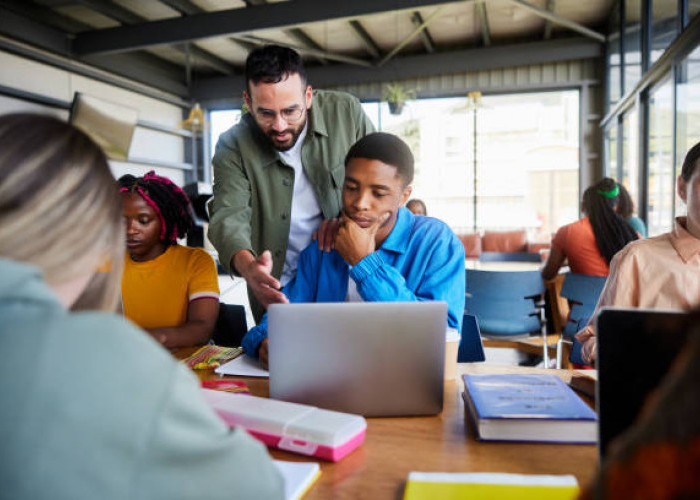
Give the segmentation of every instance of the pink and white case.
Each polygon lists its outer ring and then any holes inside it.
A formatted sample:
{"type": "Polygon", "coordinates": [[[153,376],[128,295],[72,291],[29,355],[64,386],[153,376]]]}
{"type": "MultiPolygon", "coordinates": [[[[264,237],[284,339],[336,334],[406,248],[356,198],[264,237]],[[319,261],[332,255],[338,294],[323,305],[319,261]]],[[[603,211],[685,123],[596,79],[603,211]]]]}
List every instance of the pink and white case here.
{"type": "Polygon", "coordinates": [[[332,461],[338,461],[363,443],[366,430],[366,420],[361,416],[322,409],[312,406],[240,394],[212,390],[202,389],[206,400],[228,425],[242,427],[255,437],[271,447],[332,461]]]}

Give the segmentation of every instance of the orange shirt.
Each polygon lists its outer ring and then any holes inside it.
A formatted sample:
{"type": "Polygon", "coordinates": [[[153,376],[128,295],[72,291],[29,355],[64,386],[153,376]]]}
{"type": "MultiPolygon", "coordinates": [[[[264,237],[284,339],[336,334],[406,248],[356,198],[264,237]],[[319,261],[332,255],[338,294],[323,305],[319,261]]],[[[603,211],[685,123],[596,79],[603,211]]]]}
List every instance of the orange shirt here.
{"type": "Polygon", "coordinates": [[[199,248],[187,247],[179,245],[172,245],[163,254],[152,260],[144,262],[136,262],[126,255],[122,286],[122,297],[125,316],[142,328],[151,328],[179,326],[186,322],[189,302],[202,298],[219,299],[218,277],[215,262],[207,252],[199,248]]]}
{"type": "Polygon", "coordinates": [[[700,305],[700,240],[686,230],[686,217],[678,217],[672,232],[644,240],[639,240],[629,243],[624,249],[617,253],[611,262],[611,271],[589,324],[576,335],[583,344],[583,357],[589,360],[595,350],[595,336],[594,323],[597,310],[604,306],[608,306],[676,310],[685,310],[700,305]]]}
{"type": "Polygon", "coordinates": [[[596,276],[609,276],[609,266],[598,248],[592,226],[587,216],[577,221],[559,228],[552,241],[552,245],[566,255],[569,267],[572,273],[596,276]]]}

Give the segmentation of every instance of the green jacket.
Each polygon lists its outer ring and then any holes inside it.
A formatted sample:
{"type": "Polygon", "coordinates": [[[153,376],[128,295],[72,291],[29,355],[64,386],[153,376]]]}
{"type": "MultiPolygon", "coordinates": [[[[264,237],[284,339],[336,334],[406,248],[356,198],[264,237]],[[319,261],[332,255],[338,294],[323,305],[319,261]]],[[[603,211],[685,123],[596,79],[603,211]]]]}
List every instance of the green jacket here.
{"type": "MultiPolygon", "coordinates": [[[[225,268],[229,269],[231,257],[241,250],[250,250],[256,255],[270,249],[273,259],[273,276],[279,279],[282,272],[288,242],[294,178],[294,169],[282,161],[278,153],[258,127],[253,116],[249,113],[242,117],[239,123],[220,136],[213,161],[214,173],[213,198],[209,206],[210,220],[208,235],[218,252],[220,261],[225,268]]],[[[331,91],[314,91],[312,105],[309,111],[309,127],[302,148],[302,162],[325,218],[337,217],[341,208],[341,191],[344,178],[344,159],[350,147],[360,138],[374,130],[374,126],[364,113],[358,100],[349,94],[331,91]]],[[[263,309],[248,290],[256,320],[261,317],[263,309]]]]}
{"type": "Polygon", "coordinates": [[[116,315],[99,312],[68,312],[45,284],[38,269],[0,257],[0,349],[4,359],[0,366],[0,444],[0,481],[2,498],[119,500],[126,499],[180,499],[283,498],[283,482],[264,446],[239,429],[229,430],[203,399],[195,376],[141,330],[116,315]]]}

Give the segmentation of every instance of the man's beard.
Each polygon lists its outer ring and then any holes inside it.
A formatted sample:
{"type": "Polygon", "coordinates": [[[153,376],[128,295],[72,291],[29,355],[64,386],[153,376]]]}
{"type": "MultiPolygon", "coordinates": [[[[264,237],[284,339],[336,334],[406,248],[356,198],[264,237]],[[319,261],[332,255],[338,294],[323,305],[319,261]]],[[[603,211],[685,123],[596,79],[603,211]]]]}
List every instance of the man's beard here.
{"type": "Polygon", "coordinates": [[[283,152],[287,151],[293,148],[302,132],[306,123],[306,120],[304,120],[298,124],[296,128],[287,128],[280,134],[272,129],[267,132],[266,135],[276,150],[283,152]],[[282,143],[276,140],[275,141],[276,136],[290,133],[292,138],[282,143]]]}

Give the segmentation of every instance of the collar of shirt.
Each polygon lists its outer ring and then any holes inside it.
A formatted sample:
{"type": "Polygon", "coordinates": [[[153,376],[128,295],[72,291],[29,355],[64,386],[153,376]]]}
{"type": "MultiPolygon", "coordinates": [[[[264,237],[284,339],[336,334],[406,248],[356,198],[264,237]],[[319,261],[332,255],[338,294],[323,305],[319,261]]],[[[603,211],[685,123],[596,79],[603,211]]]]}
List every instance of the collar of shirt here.
{"type": "Polygon", "coordinates": [[[392,230],[383,243],[380,249],[390,251],[397,253],[404,253],[407,249],[410,234],[415,216],[404,207],[400,207],[397,214],[397,219],[392,230]]]}
{"type": "Polygon", "coordinates": [[[700,240],[688,232],[686,228],[687,218],[685,217],[677,217],[671,235],[671,243],[679,255],[685,263],[689,262],[693,257],[700,254],[700,240]]]}

